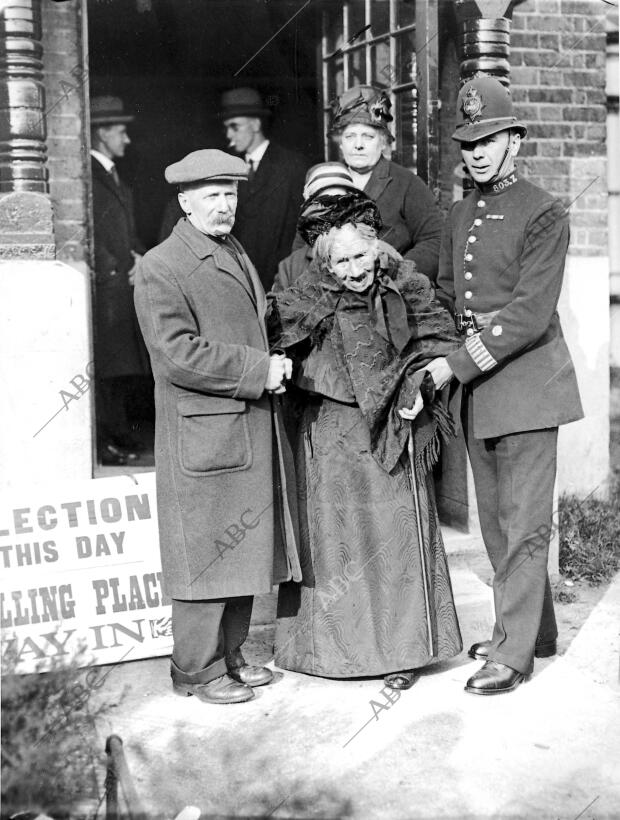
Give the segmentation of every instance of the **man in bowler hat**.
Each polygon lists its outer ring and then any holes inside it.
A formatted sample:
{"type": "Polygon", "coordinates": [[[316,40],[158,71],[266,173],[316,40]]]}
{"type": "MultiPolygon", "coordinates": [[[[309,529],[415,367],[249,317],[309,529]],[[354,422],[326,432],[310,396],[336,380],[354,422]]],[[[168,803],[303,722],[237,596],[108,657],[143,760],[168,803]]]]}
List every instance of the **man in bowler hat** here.
{"type": "Polygon", "coordinates": [[[155,381],[156,424],[155,441],[159,530],[164,592],[172,598],[173,653],[170,667],[174,691],[210,703],[242,702],[254,698],[253,687],[271,683],[271,670],[246,663],[241,650],[249,629],[254,594],[271,592],[273,584],[302,577],[296,552],[295,482],[273,392],[282,392],[284,379],[291,376],[292,362],[282,354],[270,354],[265,325],[266,297],[255,269],[241,244],[231,236],[237,204],[237,184],[248,176],[245,161],[218,150],[198,150],[166,168],[165,179],[178,187],[178,200],[186,216],[177,223],[168,239],[144,255],[136,276],[135,298],[138,315],[150,355],[155,381]]]}
{"type": "Polygon", "coordinates": [[[128,404],[140,382],[149,375],[148,358],[137,322],[133,299],[133,286],[136,262],[144,250],[135,232],[134,208],[131,190],[119,177],[115,162],[122,158],[130,141],[126,127],[135,118],[126,112],[120,99],[112,96],[99,96],[91,100],[91,164],[93,191],[94,248],[96,281],[95,318],[95,368],[98,424],[98,455],[103,464],[123,465],[137,458],[137,442],[133,439],[128,418],[128,404]]]}
{"type": "Polygon", "coordinates": [[[561,330],[557,309],[569,239],[567,213],[559,201],[521,177],[514,163],[527,127],[514,116],[510,92],[495,78],[479,77],[465,83],[457,98],[457,126],[452,138],[459,142],[463,159],[476,187],[465,199],[454,204],[449,213],[442,242],[436,295],[453,309],[463,343],[457,351],[428,365],[438,388],[454,379],[458,385],[461,418],[473,474],[482,534],[494,571],[495,624],[491,638],[472,645],[469,656],[486,662],[466,683],[467,693],[488,695],[512,692],[533,670],[534,657],[548,657],[556,653],[557,630],[547,569],[556,464],[558,426],[583,417],[573,363],[561,330]]]}
{"type": "Polygon", "coordinates": [[[265,132],[270,113],[257,91],[250,88],[238,88],[227,91],[222,95],[220,113],[229,147],[245,159],[248,169],[248,182],[240,188],[239,202],[233,235],[240,241],[256,268],[265,290],[270,290],[280,262],[291,252],[296,232],[297,219],[302,198],[306,165],[301,156],[281,146],[268,138],[265,132]]]}

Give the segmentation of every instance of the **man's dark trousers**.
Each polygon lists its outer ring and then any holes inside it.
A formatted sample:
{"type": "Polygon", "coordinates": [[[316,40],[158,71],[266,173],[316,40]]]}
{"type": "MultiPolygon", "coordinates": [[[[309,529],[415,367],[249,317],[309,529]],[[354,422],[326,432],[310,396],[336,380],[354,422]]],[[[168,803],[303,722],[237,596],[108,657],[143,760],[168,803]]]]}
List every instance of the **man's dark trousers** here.
{"type": "Polygon", "coordinates": [[[242,665],[241,647],[247,638],[250,624],[253,602],[253,595],[215,600],[184,601],[172,599],[172,626],[174,645],[172,660],[188,683],[207,683],[242,665]]]}
{"type": "Polygon", "coordinates": [[[473,433],[473,396],[466,385],[463,389],[461,418],[473,474],[482,536],[495,573],[493,582],[495,625],[488,657],[525,674],[532,673],[535,643],[553,641],[558,637],[553,602],[547,570],[547,564],[553,512],[553,494],[556,472],[557,442],[557,427],[516,433],[491,439],[475,439],[473,433]]]}

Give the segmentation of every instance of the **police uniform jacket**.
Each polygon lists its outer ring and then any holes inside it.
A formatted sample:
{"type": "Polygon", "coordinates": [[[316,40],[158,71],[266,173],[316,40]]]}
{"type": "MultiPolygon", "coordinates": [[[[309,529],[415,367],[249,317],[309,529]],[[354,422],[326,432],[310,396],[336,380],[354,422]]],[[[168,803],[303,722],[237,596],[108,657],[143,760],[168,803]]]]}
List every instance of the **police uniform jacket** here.
{"type": "Polygon", "coordinates": [[[488,438],[518,432],[552,427],[581,418],[583,414],[572,360],[563,336],[557,309],[569,239],[568,217],[560,202],[533,184],[518,178],[516,172],[505,179],[470,194],[451,208],[444,231],[437,288],[438,298],[460,314],[474,314],[483,328],[479,333],[469,328],[461,347],[446,358],[458,381],[471,386],[474,406],[474,434],[476,438],[488,438]]]}
{"type": "Polygon", "coordinates": [[[165,593],[174,598],[196,600],[268,593],[276,582],[301,577],[295,549],[295,483],[291,470],[292,458],[280,430],[274,399],[264,391],[270,362],[265,324],[266,298],[255,270],[239,243],[229,239],[234,254],[182,218],[165,241],[143,256],[136,276],[135,297],[138,316],[150,354],[155,383],[156,428],[155,445],[159,530],[165,593]]]}

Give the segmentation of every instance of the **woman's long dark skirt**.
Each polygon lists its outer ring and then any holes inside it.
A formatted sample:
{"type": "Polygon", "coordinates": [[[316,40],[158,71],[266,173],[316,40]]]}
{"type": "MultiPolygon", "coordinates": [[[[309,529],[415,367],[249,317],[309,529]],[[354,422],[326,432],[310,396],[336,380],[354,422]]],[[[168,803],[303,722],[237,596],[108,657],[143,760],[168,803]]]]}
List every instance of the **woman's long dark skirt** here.
{"type": "Polygon", "coordinates": [[[371,456],[368,428],[358,408],[318,397],[305,411],[301,421],[296,452],[302,569],[304,577],[302,584],[288,583],[280,587],[275,654],[276,665],[284,669],[337,678],[380,675],[420,667],[458,655],[462,646],[445,553],[435,504],[432,474],[420,482],[419,493],[429,606],[427,619],[420,550],[408,464],[404,460],[388,475],[371,456]]]}

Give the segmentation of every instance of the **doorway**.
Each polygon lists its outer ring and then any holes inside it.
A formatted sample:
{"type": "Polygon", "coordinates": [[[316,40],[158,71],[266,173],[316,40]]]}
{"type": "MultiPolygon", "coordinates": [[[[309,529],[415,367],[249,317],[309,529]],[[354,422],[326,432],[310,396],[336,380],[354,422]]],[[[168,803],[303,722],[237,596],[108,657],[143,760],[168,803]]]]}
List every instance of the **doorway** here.
{"type": "MultiPolygon", "coordinates": [[[[164,180],[164,168],[195,149],[212,148],[227,149],[218,113],[220,94],[231,87],[249,86],[258,90],[272,113],[268,135],[278,143],[303,155],[309,165],[322,160],[321,106],[316,55],[320,25],[318,3],[301,3],[296,0],[175,0],[87,0],[90,96],[120,96],[127,112],[136,117],[127,127],[131,143],[118,163],[119,176],[132,188],[137,235],[146,250],[160,242],[160,230],[166,205],[175,194],[164,180]]],[[[153,391],[151,378],[136,377],[128,396],[127,411],[134,441],[140,446],[139,459],[130,466],[148,468],[153,466],[153,391]]],[[[94,349],[103,344],[95,330],[94,349]]],[[[103,412],[96,414],[99,433],[103,412]]]]}

